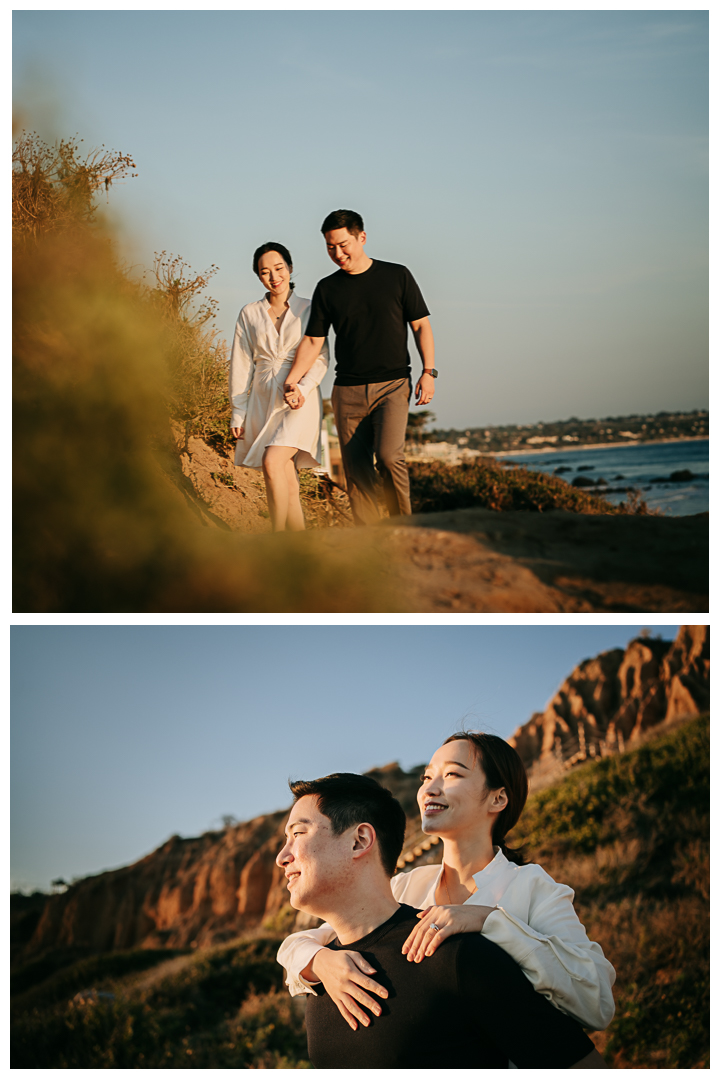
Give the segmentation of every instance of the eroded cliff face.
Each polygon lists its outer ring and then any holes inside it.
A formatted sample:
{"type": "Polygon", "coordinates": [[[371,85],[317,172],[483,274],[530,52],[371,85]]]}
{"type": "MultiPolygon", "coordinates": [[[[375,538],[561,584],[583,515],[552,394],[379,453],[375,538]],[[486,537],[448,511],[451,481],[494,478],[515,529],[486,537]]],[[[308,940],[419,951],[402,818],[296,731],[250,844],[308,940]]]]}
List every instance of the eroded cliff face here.
{"type": "Polygon", "coordinates": [[[48,901],[29,946],[30,951],[52,946],[76,946],[99,951],[135,947],[206,945],[233,937],[264,915],[272,883],[275,858],[287,813],[280,811],[225,830],[187,839],[176,836],[133,865],[84,879],[48,901]]]}
{"type": "MultiPolygon", "coordinates": [[[[275,865],[288,814],[287,809],[189,840],[176,836],[133,865],[84,879],[48,900],[24,955],[55,947],[72,946],[99,951],[137,947],[172,947],[205,946],[232,938],[276,915],[287,906],[288,896],[283,871],[275,865]]],[[[683,627],[674,643],[643,638],[582,663],[564,682],[543,713],[537,713],[510,738],[536,779],[590,756],[618,750],[661,722],[692,716],[709,708],[709,628],[683,627]]],[[[405,868],[441,858],[441,846],[433,847],[421,831],[415,798],[422,766],[405,772],[395,763],[369,773],[394,792],[409,817],[405,848],[400,863],[405,868]]],[[[295,926],[307,925],[308,919],[300,914],[295,926]]]]}
{"type": "Polygon", "coordinates": [[[674,644],[648,637],[632,640],[625,650],[615,649],[580,664],[565,681],[542,713],[537,713],[508,740],[517,750],[536,781],[551,769],[622,749],[659,724],[693,716],[709,708],[709,626],[683,626],[674,644]]]}

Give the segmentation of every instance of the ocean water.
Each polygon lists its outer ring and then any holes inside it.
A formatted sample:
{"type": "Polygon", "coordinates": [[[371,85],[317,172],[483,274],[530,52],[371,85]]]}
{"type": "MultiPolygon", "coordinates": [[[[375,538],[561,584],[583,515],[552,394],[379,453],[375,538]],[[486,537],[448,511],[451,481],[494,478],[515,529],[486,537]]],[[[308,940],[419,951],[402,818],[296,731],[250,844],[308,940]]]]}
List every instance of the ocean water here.
{"type": "Polygon", "coordinates": [[[661,443],[636,444],[561,451],[544,451],[509,455],[497,454],[498,460],[552,474],[559,468],[568,469],[557,475],[570,482],[580,474],[596,480],[605,479],[609,489],[606,495],[603,488],[584,488],[590,492],[596,492],[616,504],[627,498],[624,489],[628,487],[639,489],[649,508],[661,510],[665,514],[675,516],[700,513],[709,510],[709,439],[661,443]],[[669,482],[670,473],[688,469],[694,476],[690,481],[669,482]]]}

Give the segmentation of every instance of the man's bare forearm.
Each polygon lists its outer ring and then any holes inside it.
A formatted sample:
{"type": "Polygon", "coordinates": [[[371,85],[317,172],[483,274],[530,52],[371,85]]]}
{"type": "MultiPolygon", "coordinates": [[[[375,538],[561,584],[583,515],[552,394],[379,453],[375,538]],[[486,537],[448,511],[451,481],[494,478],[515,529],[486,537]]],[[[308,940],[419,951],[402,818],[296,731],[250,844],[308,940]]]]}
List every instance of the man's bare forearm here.
{"type": "Polygon", "coordinates": [[[423,369],[428,370],[434,368],[435,356],[435,352],[434,335],[429,320],[426,318],[421,320],[417,328],[413,327],[413,332],[415,343],[423,363],[423,369]]]}
{"type": "Polygon", "coordinates": [[[309,371],[317,359],[325,341],[324,337],[314,337],[304,336],[296,351],[293,363],[285,381],[286,385],[295,384],[309,371]]]}
{"type": "Polygon", "coordinates": [[[430,323],[423,323],[415,336],[415,342],[422,361],[422,365],[425,369],[435,367],[435,339],[433,336],[433,329],[430,323]]]}

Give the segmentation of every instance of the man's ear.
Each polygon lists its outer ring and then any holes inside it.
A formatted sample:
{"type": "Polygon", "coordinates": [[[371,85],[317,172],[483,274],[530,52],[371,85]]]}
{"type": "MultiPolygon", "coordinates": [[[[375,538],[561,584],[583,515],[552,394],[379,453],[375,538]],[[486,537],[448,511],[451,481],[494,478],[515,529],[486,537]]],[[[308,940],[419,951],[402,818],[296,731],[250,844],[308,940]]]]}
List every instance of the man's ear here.
{"type": "Polygon", "coordinates": [[[363,247],[367,241],[367,233],[363,231],[358,234],[357,238],[363,247]]]}
{"type": "Polygon", "coordinates": [[[374,849],[377,839],[374,827],[368,823],[361,823],[355,827],[353,838],[353,843],[352,854],[353,858],[361,858],[367,855],[374,849]]]}

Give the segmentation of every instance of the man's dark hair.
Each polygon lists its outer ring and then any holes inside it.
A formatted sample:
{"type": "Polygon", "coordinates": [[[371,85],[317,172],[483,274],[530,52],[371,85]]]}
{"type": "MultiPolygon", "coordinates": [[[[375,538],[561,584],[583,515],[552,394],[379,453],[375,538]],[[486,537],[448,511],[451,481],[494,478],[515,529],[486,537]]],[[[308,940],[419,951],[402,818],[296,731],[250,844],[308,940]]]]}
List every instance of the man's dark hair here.
{"type": "Polygon", "coordinates": [[[390,791],[369,777],[350,773],[336,773],[311,781],[297,780],[289,784],[295,802],[305,795],[317,795],[319,812],[330,820],[333,834],[339,835],[354,826],[363,823],[370,823],[376,832],[382,865],[389,877],[393,875],[403,846],[406,823],[405,813],[390,791]]]}
{"type": "Polygon", "coordinates": [[[364,226],[362,217],[356,212],[350,210],[340,209],[329,214],[325,219],[321,227],[321,231],[323,235],[332,230],[345,228],[353,235],[357,236],[364,231],[364,226]]]}

